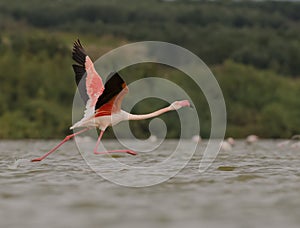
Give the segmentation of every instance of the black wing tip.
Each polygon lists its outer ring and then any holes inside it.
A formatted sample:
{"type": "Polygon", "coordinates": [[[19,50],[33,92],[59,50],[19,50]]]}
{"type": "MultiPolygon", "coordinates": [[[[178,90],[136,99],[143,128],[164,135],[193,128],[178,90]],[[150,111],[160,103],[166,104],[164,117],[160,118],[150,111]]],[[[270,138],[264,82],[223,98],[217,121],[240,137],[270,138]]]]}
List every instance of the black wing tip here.
{"type": "Polygon", "coordinates": [[[78,37],[77,40],[74,41],[73,45],[73,49],[78,48],[83,48],[83,47],[78,37]]]}
{"type": "Polygon", "coordinates": [[[88,99],[88,95],[87,95],[85,83],[81,83],[82,79],[84,78],[86,74],[85,65],[86,57],[87,55],[78,37],[77,40],[74,41],[73,45],[72,54],[72,58],[76,63],[77,64],[72,64],[72,67],[75,74],[75,80],[80,94],[84,102],[85,103],[86,103],[88,99]]]}
{"type": "Polygon", "coordinates": [[[72,53],[72,59],[77,63],[72,65],[73,69],[75,73],[75,78],[77,86],[86,72],[85,67],[86,56],[87,56],[85,51],[79,39],[78,37],[78,39],[74,41],[72,53]]]}
{"type": "Polygon", "coordinates": [[[74,41],[72,53],[72,58],[74,61],[82,66],[84,66],[87,54],[86,53],[79,39],[75,40],[77,41],[74,41]]]}
{"type": "Polygon", "coordinates": [[[82,79],[86,72],[84,67],[81,66],[76,64],[74,64],[72,65],[75,75],[76,84],[78,85],[81,79],[82,79]]]}

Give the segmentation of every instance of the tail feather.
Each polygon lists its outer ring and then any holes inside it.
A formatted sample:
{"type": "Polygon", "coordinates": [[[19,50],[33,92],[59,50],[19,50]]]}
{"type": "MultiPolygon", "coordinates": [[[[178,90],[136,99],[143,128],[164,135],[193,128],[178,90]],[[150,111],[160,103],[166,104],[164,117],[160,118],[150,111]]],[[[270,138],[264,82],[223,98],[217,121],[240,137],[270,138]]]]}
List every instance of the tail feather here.
{"type": "Polygon", "coordinates": [[[84,118],[82,119],[74,124],[74,125],[70,127],[71,130],[79,127],[86,127],[87,121],[88,120],[84,118]]]}

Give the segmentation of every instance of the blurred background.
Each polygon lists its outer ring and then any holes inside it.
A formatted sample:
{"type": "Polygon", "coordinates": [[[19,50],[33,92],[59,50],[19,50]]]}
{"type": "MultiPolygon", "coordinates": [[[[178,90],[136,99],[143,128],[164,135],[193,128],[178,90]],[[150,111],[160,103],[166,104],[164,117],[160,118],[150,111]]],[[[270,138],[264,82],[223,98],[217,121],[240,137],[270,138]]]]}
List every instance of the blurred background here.
{"type": "MultiPolygon", "coordinates": [[[[265,138],[286,138],[300,133],[300,38],[300,2],[246,1],[193,1],[149,0],[145,1],[133,0],[111,1],[97,0],[82,1],[78,0],[36,0],[16,1],[0,0],[0,138],[57,138],[62,137],[69,132],[68,128],[72,123],[72,102],[76,87],[72,67],[71,53],[73,42],[79,37],[93,61],[112,49],[131,42],[150,40],[165,41],[179,45],[198,55],[211,69],[218,81],[223,92],[227,109],[227,136],[239,138],[253,133],[265,138]]],[[[201,123],[201,137],[209,137],[210,129],[210,110],[203,95],[192,81],[186,79],[181,71],[165,66],[150,63],[134,65],[121,71],[127,84],[139,78],[154,76],[166,78],[177,83],[185,89],[192,98],[198,111],[201,123]]],[[[149,100],[137,104],[133,111],[137,113],[145,113],[166,105],[162,101],[149,100]]],[[[149,133],[147,121],[131,123],[135,133],[142,138],[149,133]]],[[[180,133],[180,125],[170,126],[167,137],[176,138],[180,133]]],[[[174,123],[174,119],[178,118],[176,114],[161,117],[168,123],[174,123]]],[[[105,137],[114,137],[111,130],[105,137]]]]}

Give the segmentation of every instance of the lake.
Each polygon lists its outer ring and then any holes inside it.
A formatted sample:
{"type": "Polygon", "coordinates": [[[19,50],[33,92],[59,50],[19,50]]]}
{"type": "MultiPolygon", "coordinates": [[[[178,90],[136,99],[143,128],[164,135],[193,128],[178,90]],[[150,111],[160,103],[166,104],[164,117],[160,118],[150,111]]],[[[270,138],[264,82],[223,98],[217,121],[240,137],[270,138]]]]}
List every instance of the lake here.
{"type": "MultiPolygon", "coordinates": [[[[198,172],[199,164],[207,141],[202,142],[185,168],[180,171],[175,177],[154,186],[138,188],[120,186],[100,176],[91,169],[80,154],[74,141],[68,142],[55,153],[45,160],[39,163],[30,163],[29,159],[41,155],[58,142],[54,140],[48,141],[38,140],[2,141],[0,143],[0,227],[20,227],[24,228],[47,227],[128,227],[132,228],[139,227],[203,227],[207,228],[212,227],[274,227],[300,227],[300,149],[287,147],[277,148],[278,141],[268,140],[262,140],[252,145],[248,145],[242,140],[238,141],[232,151],[225,152],[221,151],[209,169],[202,173],[198,172]]],[[[158,149],[155,153],[146,153],[133,156],[127,154],[115,156],[114,159],[130,164],[137,161],[141,165],[154,165],[167,155],[168,148],[173,148],[177,141],[166,141],[162,150],[158,149]]],[[[119,170],[117,166],[104,169],[106,173],[118,170],[117,174],[122,174],[123,170],[119,170]]],[[[154,176],[165,175],[168,169],[156,170],[154,176]]],[[[92,158],[104,161],[110,156],[106,155],[92,158]]],[[[107,140],[107,144],[112,147],[116,142],[112,140],[107,140]]],[[[185,141],[187,149],[190,141],[185,141]]]]}

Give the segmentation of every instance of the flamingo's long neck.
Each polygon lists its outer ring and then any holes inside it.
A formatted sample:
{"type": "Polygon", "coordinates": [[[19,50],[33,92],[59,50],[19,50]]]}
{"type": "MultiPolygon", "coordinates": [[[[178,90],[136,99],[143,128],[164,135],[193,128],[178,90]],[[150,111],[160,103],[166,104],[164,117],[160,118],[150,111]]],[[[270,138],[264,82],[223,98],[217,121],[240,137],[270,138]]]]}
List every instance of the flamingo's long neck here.
{"type": "Polygon", "coordinates": [[[129,114],[129,120],[141,120],[155,117],[160,115],[164,113],[172,110],[169,105],[169,107],[163,108],[161,109],[148,114],[134,115],[136,114],[129,114]]]}

